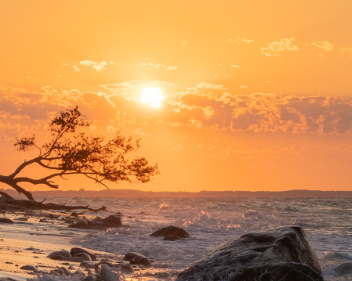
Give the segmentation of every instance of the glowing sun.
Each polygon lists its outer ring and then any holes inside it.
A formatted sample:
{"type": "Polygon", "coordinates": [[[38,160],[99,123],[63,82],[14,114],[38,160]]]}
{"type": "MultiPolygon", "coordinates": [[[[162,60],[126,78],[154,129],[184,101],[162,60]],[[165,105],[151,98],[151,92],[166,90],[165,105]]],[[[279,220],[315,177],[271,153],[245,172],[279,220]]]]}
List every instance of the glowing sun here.
{"type": "Polygon", "coordinates": [[[146,87],[148,88],[144,88],[141,93],[140,99],[142,103],[149,103],[149,107],[150,106],[157,108],[161,106],[161,100],[164,100],[164,97],[161,90],[157,88],[153,87],[146,87]]]}

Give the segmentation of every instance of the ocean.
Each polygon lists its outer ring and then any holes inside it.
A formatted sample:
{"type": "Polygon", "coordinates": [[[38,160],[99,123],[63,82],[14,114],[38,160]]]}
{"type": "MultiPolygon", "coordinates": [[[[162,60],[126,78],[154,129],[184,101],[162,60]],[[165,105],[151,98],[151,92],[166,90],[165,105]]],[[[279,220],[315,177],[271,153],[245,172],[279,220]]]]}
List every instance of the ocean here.
{"type": "Polygon", "coordinates": [[[320,260],[325,280],[352,280],[352,275],[339,277],[333,269],[344,262],[352,262],[352,198],[89,198],[74,197],[70,198],[51,198],[51,202],[64,202],[68,205],[88,205],[95,207],[108,206],[108,212],[100,212],[96,215],[103,217],[119,212],[123,214],[123,227],[110,229],[103,231],[92,231],[74,236],[70,242],[94,250],[104,251],[122,257],[128,252],[139,252],[153,261],[153,269],[141,270],[137,277],[125,279],[145,281],[174,280],[178,272],[183,270],[222,243],[237,238],[245,233],[261,231],[282,226],[297,225],[302,227],[305,231],[309,242],[320,260]],[[152,232],[168,225],[178,226],[186,230],[192,238],[176,241],[163,241],[161,237],[150,237],[152,232]]]}

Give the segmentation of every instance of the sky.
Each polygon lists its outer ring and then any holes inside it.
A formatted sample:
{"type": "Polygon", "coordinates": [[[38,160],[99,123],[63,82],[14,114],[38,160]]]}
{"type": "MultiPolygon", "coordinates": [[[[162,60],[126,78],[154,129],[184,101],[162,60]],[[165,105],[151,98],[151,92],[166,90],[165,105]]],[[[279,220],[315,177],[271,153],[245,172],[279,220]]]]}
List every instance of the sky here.
{"type": "MultiPolygon", "coordinates": [[[[3,175],[11,174],[17,166],[38,152],[23,153],[17,151],[13,145],[18,138],[35,134],[38,140],[44,142],[50,138],[47,129],[48,122],[62,111],[78,106],[81,112],[93,122],[92,133],[112,138],[117,131],[142,141],[139,156],[145,156],[151,164],[158,163],[161,173],[148,184],[111,183],[110,188],[129,188],[150,191],[177,191],[226,190],[275,191],[297,189],[328,190],[351,190],[352,174],[352,58],[352,1],[338,0],[282,1],[195,0],[189,1],[179,0],[85,1],[1,0],[0,5],[0,169],[3,175]],[[141,91],[147,87],[158,88],[162,95],[159,108],[140,101],[141,91]]],[[[82,177],[69,180],[58,180],[61,189],[103,189],[82,177]]],[[[27,186],[28,190],[48,190],[45,186],[27,186]]],[[[37,167],[26,171],[33,177],[39,172],[37,167]]]]}

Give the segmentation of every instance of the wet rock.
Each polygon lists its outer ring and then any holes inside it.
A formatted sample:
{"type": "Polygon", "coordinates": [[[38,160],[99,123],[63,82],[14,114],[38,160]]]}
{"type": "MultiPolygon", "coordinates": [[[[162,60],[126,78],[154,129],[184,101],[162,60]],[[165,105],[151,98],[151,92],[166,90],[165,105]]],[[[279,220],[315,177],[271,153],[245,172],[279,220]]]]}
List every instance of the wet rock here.
{"type": "Polygon", "coordinates": [[[87,261],[91,261],[92,260],[89,254],[85,253],[81,252],[83,253],[78,253],[72,256],[75,257],[80,257],[87,261]]]}
{"type": "Polygon", "coordinates": [[[19,268],[21,269],[31,271],[37,272],[39,270],[37,268],[31,265],[25,265],[19,268]]]}
{"type": "Polygon", "coordinates": [[[61,268],[54,269],[50,271],[50,274],[55,275],[64,275],[69,276],[73,274],[70,271],[64,267],[59,267],[61,268]]]}
{"type": "Polygon", "coordinates": [[[0,218],[0,223],[14,224],[14,223],[11,219],[5,218],[0,218]]]}
{"type": "Polygon", "coordinates": [[[94,227],[92,227],[90,222],[84,219],[82,219],[77,222],[73,224],[70,224],[69,227],[75,228],[86,229],[90,229],[94,227]]]}
{"type": "Polygon", "coordinates": [[[151,264],[148,258],[141,254],[136,252],[130,252],[125,255],[124,260],[129,261],[131,265],[132,264],[137,265],[142,265],[146,267],[151,267],[151,264]]]}
{"type": "Polygon", "coordinates": [[[83,257],[72,257],[60,256],[56,256],[50,259],[63,261],[76,262],[81,262],[85,261],[83,257]]]}
{"type": "Polygon", "coordinates": [[[28,218],[24,217],[22,217],[18,218],[14,219],[14,220],[21,221],[28,221],[28,218]]]}
{"type": "Polygon", "coordinates": [[[168,241],[173,241],[181,239],[179,236],[173,235],[169,235],[165,236],[163,240],[168,241]]]}
{"type": "Polygon", "coordinates": [[[173,241],[178,239],[189,238],[190,238],[189,234],[183,229],[175,226],[171,226],[170,224],[170,226],[160,229],[152,233],[150,236],[158,237],[161,236],[165,238],[163,239],[166,240],[173,241]],[[167,236],[169,238],[165,239],[167,236]]]}
{"type": "Polygon", "coordinates": [[[120,266],[121,272],[127,274],[134,274],[134,270],[132,266],[127,264],[124,264],[120,266]]]}
{"type": "Polygon", "coordinates": [[[89,251],[82,248],[71,248],[70,252],[71,256],[75,256],[75,255],[80,253],[84,253],[89,255],[93,261],[97,260],[96,255],[92,252],[89,251]]]}
{"type": "Polygon", "coordinates": [[[90,261],[82,261],[80,265],[79,265],[80,267],[91,268],[95,268],[95,264],[96,265],[94,262],[90,261]]]}
{"type": "Polygon", "coordinates": [[[99,277],[104,281],[119,281],[119,280],[123,281],[124,279],[124,277],[120,274],[112,271],[110,267],[108,265],[104,264],[102,264],[101,267],[101,269],[99,273],[99,277]]]}
{"type": "Polygon", "coordinates": [[[44,219],[40,219],[39,222],[48,222],[45,218],[44,219]]]}
{"type": "Polygon", "coordinates": [[[282,281],[323,281],[322,272],[317,258],[314,252],[309,245],[302,227],[293,226],[291,227],[283,227],[259,233],[249,233],[244,235],[237,239],[225,243],[221,245],[209,254],[189,268],[178,274],[176,281],[210,280],[254,281],[252,280],[263,281],[269,280],[282,281]]]}
{"type": "Polygon", "coordinates": [[[337,276],[342,276],[347,274],[351,274],[352,272],[352,263],[350,262],[346,263],[343,263],[334,268],[335,272],[339,275],[337,276]]]}
{"type": "Polygon", "coordinates": [[[121,217],[123,216],[119,215],[112,215],[108,216],[109,217],[103,219],[103,221],[104,223],[109,225],[112,226],[118,227],[122,226],[121,217]]]}
{"type": "Polygon", "coordinates": [[[121,227],[122,225],[121,216],[115,215],[111,215],[106,218],[102,219],[103,218],[97,217],[91,221],[85,220],[83,219],[78,222],[74,224],[69,225],[69,227],[79,228],[86,229],[104,229],[116,227],[121,227]]]}
{"type": "Polygon", "coordinates": [[[49,254],[47,257],[51,259],[56,259],[56,257],[71,257],[70,253],[66,250],[63,250],[59,251],[55,251],[49,254]]]}
{"type": "Polygon", "coordinates": [[[69,215],[72,216],[78,217],[78,213],[77,212],[73,212],[69,215]]]}

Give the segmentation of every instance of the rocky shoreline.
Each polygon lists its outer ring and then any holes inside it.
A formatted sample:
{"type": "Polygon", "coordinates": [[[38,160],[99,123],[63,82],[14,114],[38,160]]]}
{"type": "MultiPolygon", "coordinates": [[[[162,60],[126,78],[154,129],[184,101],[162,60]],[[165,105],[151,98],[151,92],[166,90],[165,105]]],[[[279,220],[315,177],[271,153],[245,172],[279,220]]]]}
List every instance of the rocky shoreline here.
{"type": "MultiPolygon", "coordinates": [[[[0,281],[22,280],[41,281],[63,280],[88,281],[139,280],[147,281],[158,280],[196,281],[201,280],[263,281],[267,280],[284,281],[298,280],[307,281],[324,281],[317,257],[309,245],[303,229],[297,226],[283,227],[255,233],[248,233],[240,237],[222,244],[200,260],[181,272],[173,271],[158,271],[152,258],[142,255],[138,250],[127,252],[123,255],[116,255],[111,253],[96,251],[71,244],[72,238],[91,234],[111,228],[124,228],[129,227],[123,224],[123,214],[118,212],[112,215],[108,215],[103,212],[98,214],[87,211],[82,212],[15,209],[2,210],[3,215],[0,219],[0,232],[2,260],[0,271],[0,281]]],[[[191,238],[184,229],[173,226],[167,226],[149,234],[150,239],[160,239],[171,241],[191,238]]],[[[334,269],[337,276],[347,276],[352,273],[352,263],[347,262],[339,265],[334,269]]]]}

